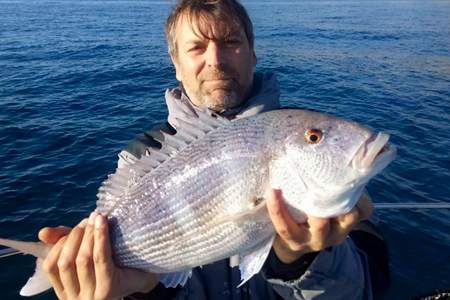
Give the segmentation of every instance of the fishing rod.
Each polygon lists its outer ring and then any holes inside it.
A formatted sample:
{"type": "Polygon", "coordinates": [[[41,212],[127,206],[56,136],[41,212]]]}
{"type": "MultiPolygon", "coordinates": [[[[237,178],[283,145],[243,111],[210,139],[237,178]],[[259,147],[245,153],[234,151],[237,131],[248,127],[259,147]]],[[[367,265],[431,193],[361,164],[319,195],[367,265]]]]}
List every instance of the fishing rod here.
{"type": "Polygon", "coordinates": [[[409,202],[406,202],[402,203],[373,203],[375,208],[378,209],[450,209],[450,203],[441,202],[437,203],[421,203],[409,202]]]}
{"type": "Polygon", "coordinates": [[[2,258],[15,255],[22,253],[14,249],[10,248],[5,248],[7,249],[1,249],[0,252],[0,258],[2,258]]]}
{"type": "MultiPolygon", "coordinates": [[[[374,203],[374,207],[377,209],[450,209],[450,203],[443,202],[435,203],[423,203],[407,202],[402,203],[374,203]]],[[[10,256],[16,255],[22,253],[12,248],[6,248],[4,249],[0,249],[0,258],[4,258],[10,256]]]]}

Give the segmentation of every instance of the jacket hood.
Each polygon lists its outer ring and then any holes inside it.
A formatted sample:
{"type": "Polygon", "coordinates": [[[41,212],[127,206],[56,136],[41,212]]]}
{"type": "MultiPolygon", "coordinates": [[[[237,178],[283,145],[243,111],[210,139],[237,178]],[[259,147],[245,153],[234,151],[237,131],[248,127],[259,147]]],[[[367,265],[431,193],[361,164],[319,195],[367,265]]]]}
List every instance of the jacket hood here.
{"type": "MultiPolygon", "coordinates": [[[[279,85],[275,75],[271,73],[255,73],[254,78],[252,91],[248,99],[241,105],[220,113],[220,115],[230,118],[243,118],[255,115],[262,112],[276,109],[280,107],[280,103],[279,99],[280,95],[279,85]]],[[[202,109],[194,105],[180,87],[171,89],[167,89],[165,95],[167,105],[169,114],[168,121],[174,128],[177,128],[178,123],[176,119],[180,119],[185,120],[189,118],[197,116],[197,111],[201,111],[202,109]]]]}

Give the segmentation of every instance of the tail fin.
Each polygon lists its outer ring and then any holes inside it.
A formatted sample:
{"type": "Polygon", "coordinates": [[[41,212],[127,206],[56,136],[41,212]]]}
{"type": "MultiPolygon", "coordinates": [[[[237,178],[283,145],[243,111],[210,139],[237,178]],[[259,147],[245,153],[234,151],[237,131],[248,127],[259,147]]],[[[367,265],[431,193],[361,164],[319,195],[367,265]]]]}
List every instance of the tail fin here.
{"type": "Polygon", "coordinates": [[[52,247],[40,242],[29,242],[17,241],[5,239],[0,239],[0,245],[8,247],[15,249],[24,254],[29,254],[37,257],[35,273],[29,279],[23,288],[21,289],[20,294],[22,296],[32,296],[40,293],[52,287],[45,273],[42,269],[42,262],[45,258],[52,247]]]}
{"type": "Polygon", "coordinates": [[[24,254],[29,254],[35,256],[35,257],[44,259],[47,255],[51,248],[51,246],[49,246],[41,242],[27,242],[4,239],[0,238],[0,245],[15,249],[24,254]]]}

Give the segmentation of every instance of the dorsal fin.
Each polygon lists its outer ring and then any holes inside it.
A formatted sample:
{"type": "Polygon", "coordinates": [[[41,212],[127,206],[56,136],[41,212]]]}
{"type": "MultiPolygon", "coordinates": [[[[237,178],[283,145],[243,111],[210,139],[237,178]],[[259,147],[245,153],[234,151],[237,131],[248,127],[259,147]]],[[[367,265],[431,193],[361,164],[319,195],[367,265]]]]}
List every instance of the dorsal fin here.
{"type": "Polygon", "coordinates": [[[141,177],[155,169],[169,159],[174,156],[192,142],[199,139],[218,128],[225,126],[231,122],[227,119],[222,117],[209,110],[197,112],[198,116],[183,120],[177,119],[179,125],[175,134],[171,135],[162,131],[160,136],[155,139],[162,144],[161,149],[152,148],[148,148],[145,154],[138,160],[134,163],[117,169],[115,173],[110,175],[102,184],[98,191],[97,209],[100,214],[107,215],[111,211],[130,188],[138,182],[141,177]]]}

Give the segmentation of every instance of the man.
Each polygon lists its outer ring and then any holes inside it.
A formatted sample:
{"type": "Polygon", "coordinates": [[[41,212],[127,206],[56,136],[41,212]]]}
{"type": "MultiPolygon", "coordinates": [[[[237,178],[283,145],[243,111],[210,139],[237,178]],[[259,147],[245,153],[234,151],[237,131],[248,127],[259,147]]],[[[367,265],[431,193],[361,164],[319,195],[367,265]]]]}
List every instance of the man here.
{"type": "MultiPolygon", "coordinates": [[[[239,272],[236,268],[231,268],[228,260],[194,269],[192,277],[183,288],[167,289],[158,283],[157,275],[131,269],[121,269],[115,266],[112,257],[106,219],[94,213],[71,230],[64,228],[45,228],[39,233],[40,240],[55,245],[43,263],[44,267],[59,299],[118,299],[134,293],[130,298],[149,299],[280,299],[371,299],[373,291],[378,291],[386,282],[373,279],[388,275],[385,258],[380,259],[373,252],[385,252],[384,244],[370,225],[358,222],[369,217],[373,209],[367,197],[363,197],[355,208],[347,214],[331,219],[322,219],[309,216],[305,224],[297,224],[285,209],[281,191],[271,190],[268,194],[267,203],[269,214],[277,233],[273,248],[261,272],[238,290],[239,272]],[[349,232],[356,227],[365,229],[352,232],[354,239],[348,238],[349,232]]],[[[167,20],[166,30],[169,52],[176,71],[176,77],[181,83],[180,87],[166,91],[166,100],[169,110],[168,123],[157,128],[175,135],[179,125],[176,120],[195,115],[199,108],[208,108],[231,119],[245,117],[279,107],[279,91],[275,76],[268,74],[254,74],[256,56],[253,47],[253,31],[251,22],[244,8],[235,0],[210,1],[200,0],[185,0],[179,2],[167,20]]],[[[126,149],[119,154],[119,167],[133,163],[152,148],[160,146],[153,138],[158,130],[149,131],[133,140],[126,149]]]]}

